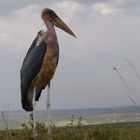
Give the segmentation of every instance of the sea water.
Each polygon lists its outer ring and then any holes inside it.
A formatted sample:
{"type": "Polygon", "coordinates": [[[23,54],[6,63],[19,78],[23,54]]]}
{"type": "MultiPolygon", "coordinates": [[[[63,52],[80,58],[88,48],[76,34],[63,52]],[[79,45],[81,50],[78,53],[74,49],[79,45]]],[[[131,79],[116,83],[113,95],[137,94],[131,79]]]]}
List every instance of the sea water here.
{"type": "MultiPolygon", "coordinates": [[[[51,110],[51,120],[52,124],[53,124],[60,127],[61,126],[71,125],[72,120],[75,126],[79,119],[83,125],[96,124],[108,123],[127,122],[131,122],[140,121],[140,107],[131,106],[130,107],[126,107],[106,108],[102,108],[78,109],[58,110],[51,110]]],[[[28,124],[30,120],[30,117],[29,117],[31,113],[23,111],[7,111],[5,112],[1,112],[0,119],[0,129],[4,129],[7,127],[11,129],[14,129],[21,128],[21,127],[23,123],[28,124]],[[2,115],[3,113],[4,115],[4,116],[2,115]]],[[[39,110],[35,112],[36,120],[39,122],[47,123],[47,115],[46,110],[39,110]]]]}

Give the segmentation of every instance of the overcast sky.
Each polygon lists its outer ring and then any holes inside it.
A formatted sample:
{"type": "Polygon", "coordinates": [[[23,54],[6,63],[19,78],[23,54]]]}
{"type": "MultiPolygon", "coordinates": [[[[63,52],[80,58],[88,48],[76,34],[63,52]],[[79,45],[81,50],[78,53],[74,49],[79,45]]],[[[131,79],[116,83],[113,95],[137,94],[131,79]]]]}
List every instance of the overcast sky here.
{"type": "MultiPolygon", "coordinates": [[[[140,81],[137,77],[133,68],[125,61],[121,58],[125,58],[131,61],[135,66],[139,74],[140,72],[140,1],[136,0],[76,0],[71,1],[61,0],[29,0],[1,0],[0,3],[0,76],[0,110],[6,109],[9,103],[10,107],[10,110],[21,110],[20,93],[20,85],[19,72],[25,55],[32,41],[40,29],[47,30],[43,22],[40,17],[40,14],[43,8],[47,7],[53,9],[69,26],[76,35],[77,39],[74,38],[59,29],[56,29],[60,50],[60,58],[58,67],[51,85],[51,104],[53,109],[82,108],[108,107],[134,105],[127,96],[127,91],[116,73],[112,68],[112,64],[116,66],[127,83],[132,93],[130,96],[140,105],[140,81]]],[[[47,90],[44,90],[37,106],[38,109],[46,109],[46,98],[47,90]]]]}

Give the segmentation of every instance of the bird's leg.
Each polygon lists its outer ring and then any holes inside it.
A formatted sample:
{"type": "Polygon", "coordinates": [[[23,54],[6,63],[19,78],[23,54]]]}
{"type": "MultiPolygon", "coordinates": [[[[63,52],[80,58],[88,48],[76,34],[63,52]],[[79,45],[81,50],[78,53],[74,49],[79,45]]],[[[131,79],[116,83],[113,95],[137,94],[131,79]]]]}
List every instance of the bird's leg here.
{"type": "Polygon", "coordinates": [[[33,104],[33,113],[32,111],[33,117],[33,136],[36,137],[37,136],[36,127],[35,113],[35,109],[36,103],[35,99],[36,95],[36,88],[34,88],[33,95],[32,106],[33,104]]]}
{"type": "Polygon", "coordinates": [[[47,114],[48,128],[48,135],[52,134],[51,133],[51,128],[50,115],[50,82],[48,85],[47,91],[48,89],[47,94],[47,103],[46,101],[47,109],[47,114]]]}

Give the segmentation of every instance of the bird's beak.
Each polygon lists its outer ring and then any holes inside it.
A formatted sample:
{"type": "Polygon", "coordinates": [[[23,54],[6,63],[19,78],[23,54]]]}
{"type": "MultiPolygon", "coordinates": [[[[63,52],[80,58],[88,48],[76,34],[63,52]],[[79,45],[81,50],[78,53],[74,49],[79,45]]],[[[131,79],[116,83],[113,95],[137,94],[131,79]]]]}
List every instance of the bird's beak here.
{"type": "Polygon", "coordinates": [[[75,35],[69,27],[56,15],[53,19],[54,21],[53,22],[55,26],[61,29],[71,35],[76,38],[76,36],[75,35]]]}

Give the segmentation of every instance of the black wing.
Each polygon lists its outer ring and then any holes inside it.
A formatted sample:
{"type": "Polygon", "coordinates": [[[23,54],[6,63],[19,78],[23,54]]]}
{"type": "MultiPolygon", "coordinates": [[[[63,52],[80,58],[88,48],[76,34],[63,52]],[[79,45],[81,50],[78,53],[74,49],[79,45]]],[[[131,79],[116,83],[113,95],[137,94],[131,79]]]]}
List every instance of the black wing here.
{"type": "Polygon", "coordinates": [[[28,90],[32,81],[36,76],[40,70],[43,62],[43,59],[47,49],[47,45],[44,41],[40,42],[37,46],[37,43],[38,37],[36,37],[33,42],[26,55],[23,62],[20,73],[21,85],[20,84],[21,88],[21,96],[22,106],[25,110],[30,111],[32,110],[32,106],[31,103],[29,103],[27,96],[28,90]]]}

